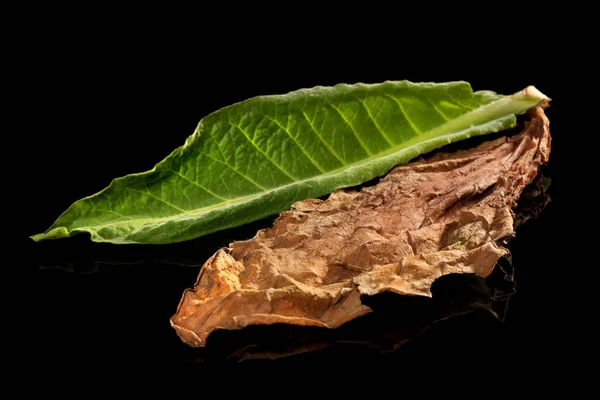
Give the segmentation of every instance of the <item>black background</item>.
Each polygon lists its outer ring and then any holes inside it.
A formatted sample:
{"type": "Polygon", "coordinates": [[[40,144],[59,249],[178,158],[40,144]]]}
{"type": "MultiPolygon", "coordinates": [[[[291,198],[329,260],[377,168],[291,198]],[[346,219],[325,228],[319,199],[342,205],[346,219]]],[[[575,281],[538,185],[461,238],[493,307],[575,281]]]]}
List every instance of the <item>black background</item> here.
{"type": "MultiPolygon", "coordinates": [[[[10,150],[28,165],[13,164],[17,170],[26,171],[18,186],[19,209],[27,210],[25,221],[14,225],[14,234],[20,238],[15,268],[22,272],[20,294],[13,307],[18,335],[26,341],[20,348],[27,374],[71,376],[112,374],[116,376],[142,371],[205,372],[280,370],[288,368],[361,370],[426,371],[433,376],[457,369],[469,374],[484,373],[528,377],[531,371],[550,367],[546,344],[553,342],[546,321],[551,290],[543,280],[558,267],[552,253],[559,218],[560,146],[564,131],[558,82],[552,72],[559,55],[546,45],[544,34],[531,34],[528,40],[490,43],[484,48],[473,42],[441,31],[436,41],[416,41],[404,31],[393,29],[369,32],[335,30],[326,34],[292,36],[284,27],[254,27],[227,35],[216,30],[182,35],[169,35],[160,24],[151,23],[155,33],[138,32],[116,22],[87,25],[86,21],[76,24],[43,26],[29,45],[18,50],[12,83],[17,89],[13,102],[19,123],[14,134],[24,144],[10,150]],[[551,161],[543,173],[553,180],[549,191],[552,201],[540,217],[521,226],[510,246],[516,271],[517,293],[511,297],[506,322],[499,322],[488,313],[478,312],[442,321],[394,353],[382,354],[373,348],[336,344],[322,351],[277,360],[193,362],[198,354],[180,342],[169,322],[184,289],[194,284],[199,267],[163,264],[159,259],[182,253],[199,264],[227,242],[252,237],[257,229],[269,226],[269,220],[160,251],[146,247],[127,248],[90,244],[84,237],[35,244],[26,237],[43,231],[74,201],[104,188],[115,177],[149,169],[184,141],[202,117],[219,108],[257,95],[285,93],[299,88],[357,82],[373,83],[404,78],[414,82],[468,80],[475,90],[487,89],[508,95],[532,84],[554,100],[548,110],[553,138],[551,161]],[[81,273],[102,259],[129,265],[101,265],[97,272],[81,273]]],[[[307,31],[320,21],[306,21],[299,33],[307,31]]]]}

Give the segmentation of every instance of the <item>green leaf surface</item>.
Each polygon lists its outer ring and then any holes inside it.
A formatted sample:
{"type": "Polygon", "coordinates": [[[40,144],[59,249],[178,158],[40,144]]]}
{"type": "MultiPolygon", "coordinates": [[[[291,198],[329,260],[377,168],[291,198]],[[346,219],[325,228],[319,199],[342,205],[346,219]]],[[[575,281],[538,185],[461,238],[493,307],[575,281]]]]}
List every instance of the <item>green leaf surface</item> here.
{"type": "Polygon", "coordinates": [[[295,201],[323,196],[339,188],[357,185],[384,174],[396,165],[406,163],[415,157],[452,142],[508,128],[515,124],[515,115],[548,100],[532,86],[508,97],[488,91],[473,92],[468,82],[432,83],[416,83],[397,81],[377,84],[340,85],[300,90],[283,95],[259,96],[221,109],[203,118],[194,132],[185,142],[151,170],[114,179],[108,187],[71,205],[45,233],[32,236],[33,240],[68,237],[86,231],[95,242],[160,244],[183,241],[259,219],[288,209],[295,201]]]}

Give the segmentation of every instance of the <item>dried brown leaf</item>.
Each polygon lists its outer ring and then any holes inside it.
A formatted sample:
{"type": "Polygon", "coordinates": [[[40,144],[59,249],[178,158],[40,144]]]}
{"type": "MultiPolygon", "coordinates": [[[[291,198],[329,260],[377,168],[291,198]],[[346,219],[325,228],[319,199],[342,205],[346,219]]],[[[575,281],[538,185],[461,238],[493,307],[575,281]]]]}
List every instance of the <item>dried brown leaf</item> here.
{"type": "Polygon", "coordinates": [[[484,278],[491,273],[497,260],[509,251],[500,244],[514,234],[514,207],[523,189],[535,176],[540,165],[548,161],[550,146],[549,123],[541,107],[530,110],[531,119],[520,134],[486,142],[475,148],[450,154],[440,153],[426,160],[421,159],[393,169],[376,185],[359,191],[337,190],[325,201],[315,199],[296,202],[290,211],[283,212],[271,228],[259,231],[253,239],[231,243],[229,248],[220,249],[203,265],[194,288],[185,291],[171,323],[184,342],[197,347],[205,346],[209,334],[217,329],[240,329],[248,325],[282,323],[333,328],[369,312],[370,308],[361,303],[361,295],[374,295],[386,291],[415,296],[431,296],[430,286],[440,276],[456,273],[472,273],[484,278]]]}

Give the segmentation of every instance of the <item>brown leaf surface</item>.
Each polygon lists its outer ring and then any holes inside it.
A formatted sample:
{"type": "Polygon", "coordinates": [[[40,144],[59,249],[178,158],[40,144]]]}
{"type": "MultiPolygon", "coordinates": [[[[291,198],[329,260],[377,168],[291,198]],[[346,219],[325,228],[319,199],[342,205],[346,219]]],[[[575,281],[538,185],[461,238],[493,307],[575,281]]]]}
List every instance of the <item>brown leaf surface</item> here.
{"type": "Polygon", "coordinates": [[[240,329],[248,325],[281,323],[332,328],[372,311],[361,303],[361,295],[373,295],[388,291],[404,295],[431,296],[430,286],[438,277],[454,273],[473,273],[481,277],[489,276],[499,258],[509,252],[499,244],[514,233],[513,209],[523,189],[536,175],[538,166],[547,162],[550,150],[549,123],[541,107],[529,112],[531,118],[523,132],[510,138],[504,137],[486,142],[475,148],[450,154],[441,152],[427,160],[421,159],[393,169],[377,185],[357,191],[335,190],[326,201],[312,199],[295,203],[290,211],[283,212],[271,228],[259,231],[253,239],[231,243],[229,248],[220,249],[202,266],[195,287],[185,291],[171,323],[183,341],[194,347],[205,347],[207,338],[215,329],[240,329]]]}

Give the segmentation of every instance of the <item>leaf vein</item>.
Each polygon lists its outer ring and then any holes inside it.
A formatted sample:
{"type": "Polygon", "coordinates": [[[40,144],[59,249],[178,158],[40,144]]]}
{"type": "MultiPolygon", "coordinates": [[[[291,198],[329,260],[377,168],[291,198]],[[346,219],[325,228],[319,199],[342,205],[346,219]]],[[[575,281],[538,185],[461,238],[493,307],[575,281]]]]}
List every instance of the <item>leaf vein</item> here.
{"type": "Polygon", "coordinates": [[[298,179],[294,177],[287,172],[280,166],[277,164],[265,153],[252,141],[246,131],[239,126],[229,121],[225,120],[220,120],[238,129],[244,136],[251,145],[261,154],[273,165],[278,169],[285,175],[294,181],[297,181],[298,179]]]}
{"type": "Polygon", "coordinates": [[[279,122],[274,119],[263,113],[261,113],[263,116],[272,121],[278,126],[293,140],[296,145],[304,154],[318,170],[322,173],[326,172],[307,152],[298,142],[291,134],[287,129],[282,126],[279,122]]]}
{"type": "Polygon", "coordinates": [[[93,207],[92,210],[97,211],[109,213],[114,214],[120,217],[124,217],[127,218],[125,216],[121,214],[111,210],[106,210],[93,207]]]}
{"type": "Polygon", "coordinates": [[[381,94],[386,97],[387,97],[395,102],[404,116],[406,120],[414,131],[416,133],[419,135],[423,134],[422,133],[414,124],[410,119],[408,115],[399,101],[393,97],[384,93],[381,94]]]}
{"type": "Polygon", "coordinates": [[[419,96],[426,100],[441,117],[447,122],[450,120],[437,106],[437,105],[426,96],[419,96]]]}
{"type": "Polygon", "coordinates": [[[377,122],[376,118],[372,115],[369,109],[366,105],[363,100],[359,99],[357,96],[353,96],[358,102],[366,110],[369,117],[373,122],[375,126],[379,132],[388,143],[389,145],[393,146],[393,143],[394,144],[384,132],[377,122]]]}
{"type": "Polygon", "coordinates": [[[198,183],[191,180],[185,176],[171,168],[170,170],[185,180],[203,190],[208,193],[214,197],[224,201],[229,200],[214,193],[210,190],[199,184],[198,183]]]}
{"type": "Polygon", "coordinates": [[[263,186],[259,184],[232,166],[228,163],[213,157],[209,154],[200,151],[196,149],[192,150],[211,159],[226,166],[239,175],[263,191],[265,191],[268,189],[263,186]]]}
{"type": "Polygon", "coordinates": [[[329,152],[343,164],[341,165],[346,165],[345,163],[339,156],[324,139],[321,135],[316,129],[313,124],[309,119],[305,112],[301,109],[300,110],[304,118],[308,123],[312,130],[315,134],[320,140],[329,152]]]}
{"type": "Polygon", "coordinates": [[[461,102],[453,96],[452,96],[448,91],[447,96],[454,101],[451,101],[461,108],[467,109],[469,111],[475,109],[469,106],[468,106],[461,102]]]}
{"type": "Polygon", "coordinates": [[[154,195],[149,192],[145,192],[140,190],[129,188],[125,188],[126,190],[135,192],[143,194],[153,198],[179,211],[180,212],[187,213],[187,211],[176,206],[154,195]]]}
{"type": "Polygon", "coordinates": [[[372,156],[373,154],[365,145],[360,137],[352,125],[346,118],[340,110],[331,104],[328,105],[335,110],[341,116],[344,121],[351,129],[354,135],[361,146],[366,152],[369,156],[372,156]]]}

